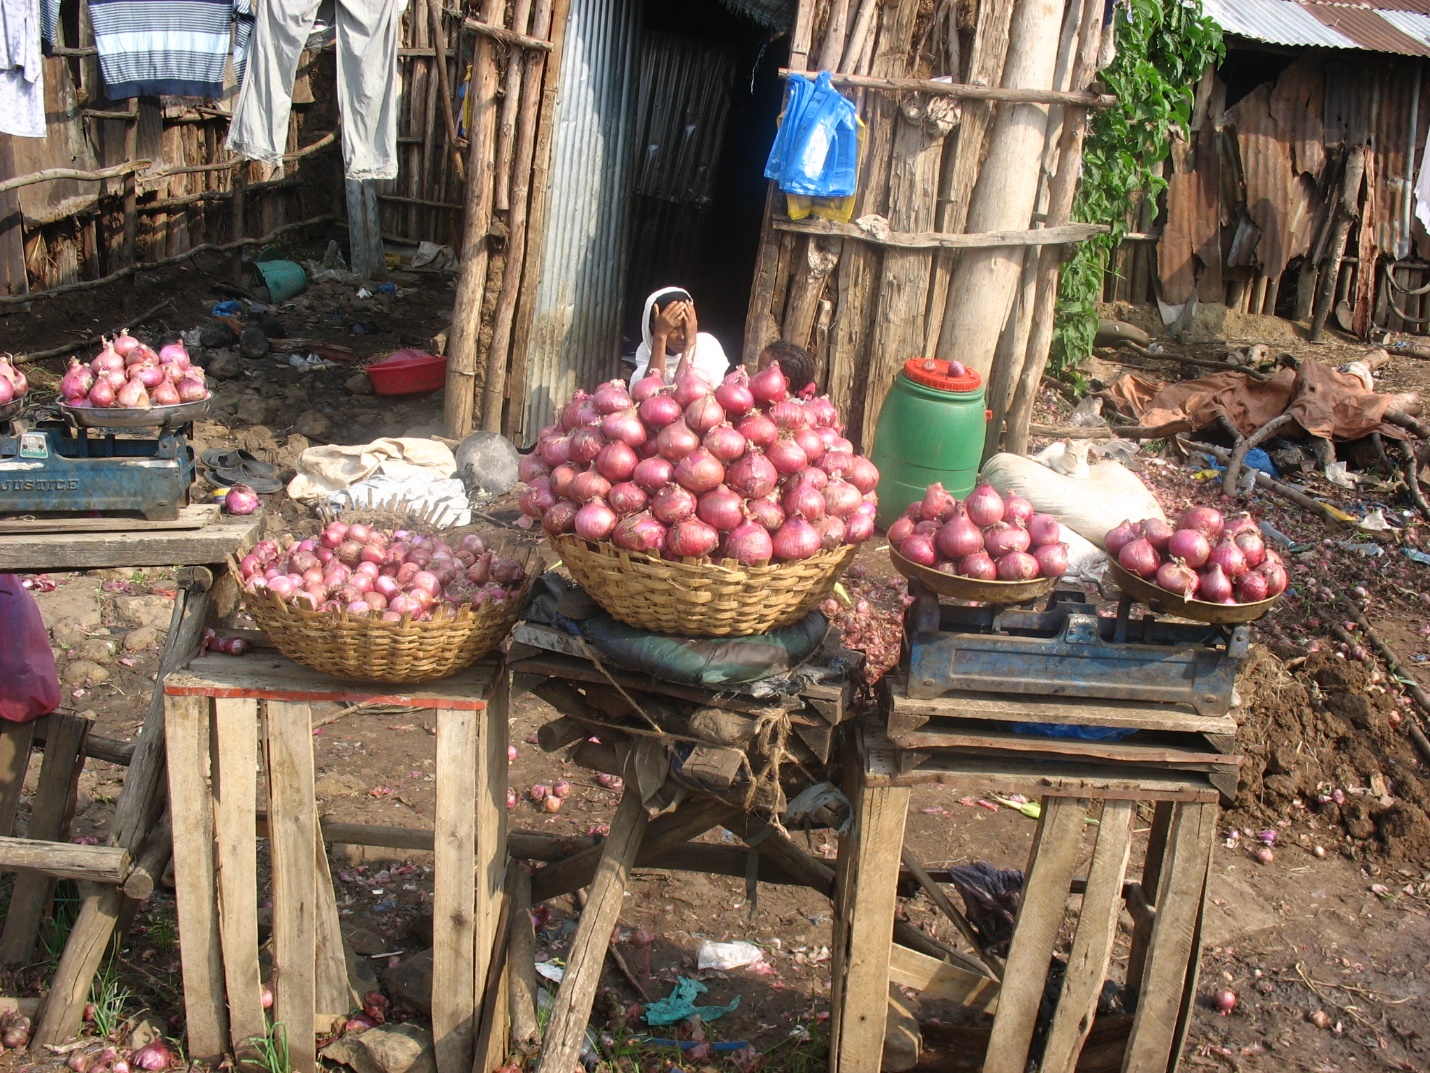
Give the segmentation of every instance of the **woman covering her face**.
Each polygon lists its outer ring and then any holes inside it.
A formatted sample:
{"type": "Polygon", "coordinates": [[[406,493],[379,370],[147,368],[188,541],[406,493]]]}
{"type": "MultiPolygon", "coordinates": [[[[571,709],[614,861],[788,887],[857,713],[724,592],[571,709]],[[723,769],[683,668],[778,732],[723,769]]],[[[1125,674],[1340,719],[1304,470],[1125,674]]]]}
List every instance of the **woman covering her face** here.
{"type": "Polygon", "coordinates": [[[636,351],[636,368],[630,380],[632,386],[650,373],[658,373],[668,385],[683,369],[692,368],[712,385],[718,385],[729,371],[729,362],[718,340],[712,335],[699,331],[695,305],[688,292],[680,288],[663,288],[647,296],[642,315],[642,342],[636,351]]]}

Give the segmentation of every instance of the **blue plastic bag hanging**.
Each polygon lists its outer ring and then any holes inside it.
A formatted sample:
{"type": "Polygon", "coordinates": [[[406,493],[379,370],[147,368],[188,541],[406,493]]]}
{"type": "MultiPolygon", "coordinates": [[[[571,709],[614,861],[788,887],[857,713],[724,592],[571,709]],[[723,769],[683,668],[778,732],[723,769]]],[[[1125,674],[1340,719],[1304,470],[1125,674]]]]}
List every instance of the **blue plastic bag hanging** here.
{"type": "Polygon", "coordinates": [[[821,71],[813,83],[799,75],[790,75],[790,99],[765,168],[765,177],[775,180],[780,189],[786,193],[816,197],[840,198],[854,195],[857,183],[858,153],[857,113],[854,105],[832,87],[829,71],[821,71]]]}

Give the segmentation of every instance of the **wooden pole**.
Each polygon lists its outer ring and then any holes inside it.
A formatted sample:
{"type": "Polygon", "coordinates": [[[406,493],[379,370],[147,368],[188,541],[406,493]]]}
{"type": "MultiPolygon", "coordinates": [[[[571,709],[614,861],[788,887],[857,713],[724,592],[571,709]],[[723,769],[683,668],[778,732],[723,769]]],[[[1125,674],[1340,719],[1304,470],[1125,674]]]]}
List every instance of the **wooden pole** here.
{"type": "MultiPolygon", "coordinates": [[[[506,183],[510,213],[508,221],[507,261],[494,319],[493,333],[488,355],[482,414],[483,430],[498,432],[508,431],[516,421],[516,414],[503,420],[503,401],[508,380],[507,369],[512,350],[512,336],[528,246],[532,173],[536,155],[537,133],[542,101],[541,87],[546,61],[545,54],[537,52],[526,58],[520,85],[520,103],[514,147],[506,183]]],[[[550,33],[553,0],[538,0],[531,27],[534,33],[544,35],[550,33]]],[[[517,354],[518,361],[525,360],[525,351],[517,354]]]]}
{"type": "MultiPolygon", "coordinates": [[[[522,49],[512,48],[509,53],[505,78],[505,92],[497,130],[496,173],[494,207],[497,212],[509,211],[511,207],[512,175],[518,106],[525,103],[521,93],[523,81],[522,73],[525,59],[522,49]]],[[[531,0],[513,0],[512,28],[522,33],[527,32],[531,11],[531,0]]],[[[542,55],[539,51],[531,59],[542,55]]],[[[508,258],[509,271],[511,262],[509,253],[508,258]]]]}
{"type": "MultiPolygon", "coordinates": [[[[1035,206],[1046,130],[1047,105],[1019,104],[1001,108],[990,137],[986,161],[980,173],[967,216],[967,227],[975,232],[1028,226],[1035,206]]],[[[1008,250],[994,249],[963,254],[952,276],[940,339],[940,354],[956,346],[960,361],[987,378],[1017,283],[1021,260],[1008,250]]],[[[1025,0],[1014,9],[1003,81],[1006,88],[1050,89],[1063,6],[1055,0],[1025,0]]]]}
{"type": "MultiPolygon", "coordinates": [[[[494,162],[492,158],[496,121],[496,93],[499,79],[495,59],[495,40],[482,35],[477,42],[474,66],[475,93],[472,106],[464,230],[457,292],[448,347],[448,366],[444,407],[444,427],[447,437],[462,440],[472,431],[475,399],[478,339],[489,257],[488,243],[493,199],[494,162]]],[[[490,25],[499,24],[505,8],[501,0],[483,0],[482,21],[490,25]]]]}
{"type": "MultiPolygon", "coordinates": [[[[136,173],[130,170],[123,177],[124,200],[123,245],[123,263],[127,266],[137,265],[137,196],[136,173]]],[[[125,139],[125,159],[134,159],[137,155],[138,129],[137,106],[134,115],[126,124],[125,139]]],[[[126,284],[123,302],[123,312],[126,317],[132,316],[135,310],[135,290],[136,274],[130,276],[126,284]]]]}
{"type": "Polygon", "coordinates": [[[1334,307],[1340,271],[1350,230],[1360,214],[1359,197],[1366,166],[1365,146],[1355,146],[1350,151],[1346,164],[1334,230],[1330,241],[1328,259],[1321,281],[1319,298],[1311,326],[1310,337],[1311,342],[1319,341],[1326,319],[1334,307]]]}
{"type": "MultiPolygon", "coordinates": [[[[245,199],[248,175],[248,160],[240,159],[234,168],[231,188],[232,192],[231,212],[232,230],[232,242],[239,242],[244,236],[245,199]]],[[[232,266],[232,281],[235,285],[242,286],[243,280],[243,247],[235,248],[232,266]]]]}

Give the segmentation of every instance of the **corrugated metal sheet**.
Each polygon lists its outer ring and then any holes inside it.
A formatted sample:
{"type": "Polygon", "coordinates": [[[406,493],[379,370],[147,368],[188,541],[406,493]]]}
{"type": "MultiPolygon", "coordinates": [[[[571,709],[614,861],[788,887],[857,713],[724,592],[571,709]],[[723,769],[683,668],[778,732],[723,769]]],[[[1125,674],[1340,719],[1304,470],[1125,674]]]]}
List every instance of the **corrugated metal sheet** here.
{"type": "Polygon", "coordinates": [[[1384,13],[1367,9],[1318,4],[1308,5],[1308,10],[1326,26],[1356,42],[1356,47],[1375,52],[1417,56],[1430,56],[1430,48],[1425,42],[1404,33],[1384,17],[1384,13]]]}
{"type": "Polygon", "coordinates": [[[636,0],[572,0],[556,117],[550,185],[552,192],[529,356],[529,375],[524,428],[532,439],[578,386],[590,387],[616,374],[620,347],[620,324],[630,193],[641,4],[636,0]]]}
{"type": "Polygon", "coordinates": [[[1354,41],[1324,24],[1302,5],[1286,0],[1203,0],[1203,10],[1226,32],[1255,40],[1284,45],[1313,45],[1334,48],[1354,48],[1361,47],[1354,41]]]}
{"type": "Polygon", "coordinates": [[[1317,46],[1416,56],[1430,56],[1430,0],[1338,0],[1329,3],[1316,0],[1203,0],[1204,10],[1225,32],[1254,40],[1289,46],[1317,46]]]}
{"type": "Polygon", "coordinates": [[[721,0],[726,7],[753,20],[758,23],[776,31],[788,31],[793,24],[797,6],[796,0],[721,0]]]}

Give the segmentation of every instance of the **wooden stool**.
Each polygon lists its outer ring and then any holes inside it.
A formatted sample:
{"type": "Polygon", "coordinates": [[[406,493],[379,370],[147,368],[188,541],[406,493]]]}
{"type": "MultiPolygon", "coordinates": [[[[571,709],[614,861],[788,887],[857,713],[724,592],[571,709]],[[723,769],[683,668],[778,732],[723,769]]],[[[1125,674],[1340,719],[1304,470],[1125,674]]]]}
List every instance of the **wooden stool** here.
{"type": "MultiPolygon", "coordinates": [[[[259,993],[256,776],[261,739],[268,793],[266,818],[273,886],[273,1020],[286,1026],[293,1070],[315,1073],[314,1029],[362,1004],[350,990],[336,903],[316,809],[310,703],[317,701],[396,704],[437,709],[437,735],[432,1023],[439,1073],[472,1073],[478,1016],[494,942],[506,868],[507,711],[508,675],[501,659],[489,660],[447,680],[407,687],[340,681],[270,653],[245,657],[203,656],[165,684],[165,723],[177,901],[190,1057],[216,1063],[228,1048],[243,1055],[268,1029],[259,993]]],[[[504,1047],[505,1032],[487,1033],[504,1047]]]]}
{"type": "Polygon", "coordinates": [[[1122,1067],[1128,1073],[1176,1070],[1195,992],[1203,905],[1218,816],[1218,792],[1206,773],[1065,774],[1058,766],[1010,760],[1003,772],[959,771],[956,757],[945,758],[938,772],[905,771],[897,752],[878,731],[866,729],[845,790],[854,805],[854,824],[840,844],[838,922],[835,930],[831,1070],[842,1073],[880,1069],[886,1022],[885,1008],[872,997],[886,993],[890,982],[919,987],[936,982],[936,994],[994,1014],[984,1073],[1021,1073],[1026,1068],[1050,964],[1070,894],[1081,893],[1082,903],[1063,981],[1039,1068],[1044,1073],[1072,1073],[1090,1029],[1109,964],[1121,912],[1125,905],[1135,921],[1126,987],[1138,1000],[1122,1067]],[[992,787],[1041,799],[1041,810],[1006,965],[998,966],[1001,986],[990,979],[979,987],[971,966],[935,962],[890,942],[897,902],[896,890],[911,785],[945,780],[960,791],[992,787]],[[1137,802],[1155,802],[1155,814],[1140,882],[1125,882],[1137,802]],[[1090,806],[1102,801],[1087,878],[1074,878],[1090,806]]]}

